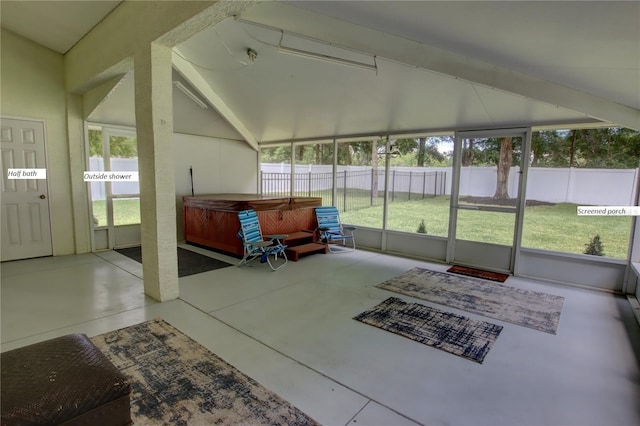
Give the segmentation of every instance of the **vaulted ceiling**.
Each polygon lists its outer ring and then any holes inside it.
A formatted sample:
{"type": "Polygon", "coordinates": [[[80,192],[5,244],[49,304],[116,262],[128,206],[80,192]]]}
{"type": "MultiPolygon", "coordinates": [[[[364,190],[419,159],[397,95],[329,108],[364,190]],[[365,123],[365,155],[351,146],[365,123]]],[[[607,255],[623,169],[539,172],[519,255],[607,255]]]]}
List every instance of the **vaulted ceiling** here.
{"type": "MultiPolygon", "coordinates": [[[[533,1],[411,1],[263,2],[202,32],[174,49],[175,76],[210,106],[204,111],[179,90],[174,91],[176,124],[187,133],[206,134],[261,143],[367,134],[389,134],[494,127],[565,125],[572,123],[610,123],[640,129],[640,1],[587,1],[583,2],[533,1]],[[287,55],[282,48],[291,48],[369,65],[364,68],[314,58],[287,55]],[[207,126],[194,120],[196,110],[207,126]],[[250,58],[248,48],[257,54],[250,58]]],[[[134,124],[131,84],[120,84],[92,115],[95,120],[134,124]]],[[[37,41],[39,37],[5,24],[7,1],[2,1],[2,25],[37,41]]]]}

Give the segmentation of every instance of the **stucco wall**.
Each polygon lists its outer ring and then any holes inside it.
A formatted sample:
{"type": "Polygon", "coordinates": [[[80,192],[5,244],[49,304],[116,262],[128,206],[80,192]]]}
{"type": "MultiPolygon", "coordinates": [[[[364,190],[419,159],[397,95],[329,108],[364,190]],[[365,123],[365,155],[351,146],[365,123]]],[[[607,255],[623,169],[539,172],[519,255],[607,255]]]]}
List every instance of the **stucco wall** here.
{"type": "Polygon", "coordinates": [[[64,88],[63,56],[42,46],[27,40],[3,28],[1,33],[0,64],[0,87],[1,91],[0,112],[3,116],[10,116],[45,120],[47,159],[52,226],[53,250],[54,255],[72,254],[75,250],[70,180],[66,109],[66,96],[64,88]]]}
{"type": "Polygon", "coordinates": [[[258,173],[257,160],[258,153],[244,142],[174,133],[176,196],[177,236],[179,241],[183,239],[182,209],[182,197],[191,195],[191,183],[189,169],[193,167],[194,194],[228,193],[258,193],[257,180],[258,173]]]}

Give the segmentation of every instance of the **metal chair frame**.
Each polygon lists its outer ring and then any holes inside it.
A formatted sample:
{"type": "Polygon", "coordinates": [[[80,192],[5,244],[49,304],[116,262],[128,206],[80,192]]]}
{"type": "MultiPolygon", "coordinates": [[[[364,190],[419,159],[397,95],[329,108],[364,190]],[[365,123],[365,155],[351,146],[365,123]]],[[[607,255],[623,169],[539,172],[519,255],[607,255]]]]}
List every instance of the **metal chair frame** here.
{"type": "Polygon", "coordinates": [[[274,272],[287,264],[288,261],[285,250],[288,247],[281,242],[289,235],[284,234],[272,235],[263,235],[260,226],[257,214],[253,209],[249,209],[238,212],[238,216],[240,223],[240,229],[237,236],[243,240],[244,254],[238,266],[248,263],[260,257],[261,263],[267,263],[274,272]],[[280,256],[285,260],[279,265],[277,265],[280,256]]]}
{"type": "Polygon", "coordinates": [[[354,232],[357,228],[353,226],[346,226],[341,224],[338,208],[331,206],[322,206],[315,209],[321,243],[322,242],[328,245],[329,252],[334,253],[342,253],[355,250],[355,237],[354,232]],[[342,249],[336,251],[336,247],[341,247],[342,249]]]}

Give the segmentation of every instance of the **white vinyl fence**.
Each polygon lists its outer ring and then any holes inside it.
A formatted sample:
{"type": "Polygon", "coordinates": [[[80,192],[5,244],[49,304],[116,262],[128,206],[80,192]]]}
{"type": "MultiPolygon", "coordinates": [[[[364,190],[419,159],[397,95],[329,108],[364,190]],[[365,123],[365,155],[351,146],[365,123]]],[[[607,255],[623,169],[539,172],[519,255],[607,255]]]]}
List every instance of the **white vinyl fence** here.
{"type": "MultiPolygon", "coordinates": [[[[638,169],[529,168],[527,199],[558,203],[565,202],[588,205],[633,205],[637,179],[638,169]]],[[[391,167],[389,187],[392,200],[422,198],[437,195],[450,194],[452,170],[445,167],[391,167]]],[[[373,194],[372,188],[382,191],[385,187],[384,168],[379,168],[376,175],[369,166],[337,166],[337,187],[341,190],[359,190],[373,194]]],[[[320,191],[329,191],[332,187],[332,165],[305,165],[295,167],[294,184],[295,194],[313,196],[320,191]]],[[[496,167],[462,167],[460,179],[460,195],[493,196],[496,188],[496,167]]],[[[262,193],[286,195],[290,193],[291,180],[289,164],[276,164],[262,163],[262,193]]],[[[111,191],[115,195],[139,194],[139,182],[113,182],[111,191]]],[[[137,158],[111,158],[113,171],[138,171],[137,158]]],[[[91,182],[92,199],[97,200],[105,199],[105,185],[100,182],[91,182]]],[[[509,193],[513,197],[516,193],[519,167],[513,167],[509,174],[509,193]]],[[[90,170],[103,171],[103,159],[99,157],[90,157],[90,170]]]]}
{"type": "MultiPolygon", "coordinates": [[[[588,205],[633,205],[637,179],[638,169],[589,169],[567,168],[537,168],[533,167],[528,170],[527,199],[557,203],[565,202],[588,205]]],[[[450,168],[432,167],[393,167],[390,171],[390,193],[404,199],[450,194],[452,172],[450,168]]],[[[378,168],[377,177],[371,167],[363,166],[337,166],[337,185],[339,189],[372,191],[377,182],[377,190],[382,191],[385,185],[384,168],[378,168]]],[[[332,187],[332,167],[327,165],[305,165],[295,167],[294,184],[295,194],[302,195],[308,194],[312,196],[319,191],[329,191],[332,187]]],[[[462,167],[460,179],[460,195],[489,197],[494,195],[496,188],[496,167],[462,167]]],[[[263,163],[261,167],[262,185],[262,193],[269,194],[289,195],[291,185],[290,166],[286,164],[275,164],[263,163]]],[[[519,167],[513,167],[509,174],[509,195],[515,197],[519,176],[519,167]]]]}
{"type": "MultiPolygon", "coordinates": [[[[138,171],[138,158],[111,158],[111,171],[138,171]]],[[[112,195],[128,195],[139,194],[139,182],[112,182],[112,195]]],[[[106,199],[106,186],[104,182],[90,182],[91,188],[92,200],[102,200],[106,199]]],[[[94,171],[104,171],[104,159],[101,157],[89,157],[89,170],[94,171]]]]}

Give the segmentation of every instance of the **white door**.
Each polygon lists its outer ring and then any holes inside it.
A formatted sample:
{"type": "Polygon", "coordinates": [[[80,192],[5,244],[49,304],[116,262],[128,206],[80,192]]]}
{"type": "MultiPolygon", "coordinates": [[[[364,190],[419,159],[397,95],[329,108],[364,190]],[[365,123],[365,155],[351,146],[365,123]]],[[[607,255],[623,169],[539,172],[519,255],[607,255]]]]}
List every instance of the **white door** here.
{"type": "Polygon", "coordinates": [[[0,129],[2,171],[3,175],[2,182],[1,220],[2,230],[1,238],[2,242],[1,260],[3,261],[52,255],[52,246],[47,183],[46,179],[8,179],[8,169],[46,169],[44,126],[43,122],[2,118],[0,129]]]}
{"type": "Polygon", "coordinates": [[[530,140],[530,129],[509,129],[456,132],[450,218],[450,229],[447,258],[448,262],[468,266],[505,272],[514,272],[516,266],[521,237],[527,169],[528,164],[530,140]],[[473,156],[486,155],[490,148],[497,149],[500,153],[497,158],[486,157],[482,162],[495,163],[495,167],[477,167],[473,156]]]}

